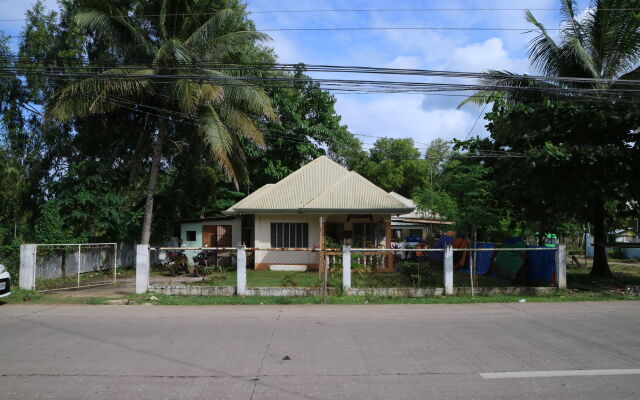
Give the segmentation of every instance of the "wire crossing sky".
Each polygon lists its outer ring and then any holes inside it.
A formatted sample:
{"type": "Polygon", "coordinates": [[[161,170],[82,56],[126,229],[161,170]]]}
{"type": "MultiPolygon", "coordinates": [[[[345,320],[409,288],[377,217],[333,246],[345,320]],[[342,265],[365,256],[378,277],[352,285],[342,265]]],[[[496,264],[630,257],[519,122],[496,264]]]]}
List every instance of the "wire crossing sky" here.
{"type": "MultiPolygon", "coordinates": [[[[529,9],[546,25],[551,35],[557,35],[560,27],[559,0],[494,0],[489,3],[478,0],[450,0],[445,3],[434,0],[351,0],[347,3],[339,0],[247,0],[247,6],[257,30],[268,31],[281,64],[304,63],[319,67],[309,67],[309,75],[322,81],[325,88],[332,90],[337,99],[336,110],[353,133],[412,138],[421,143],[427,143],[436,138],[448,139],[487,134],[484,127],[482,107],[467,105],[460,109],[456,108],[467,94],[461,86],[477,84],[472,76],[422,75],[405,71],[394,73],[390,69],[444,71],[468,71],[476,73],[491,69],[538,75],[530,67],[526,54],[526,45],[535,35],[527,32],[531,28],[524,18],[524,10],[529,9]],[[388,77],[367,79],[363,74],[377,74],[381,71],[350,70],[344,66],[374,66],[386,70],[388,77]],[[381,80],[397,82],[390,84],[353,82],[361,80],[381,80]],[[410,94],[411,82],[419,82],[423,87],[411,89],[416,93],[410,94]],[[338,74],[325,66],[339,66],[343,70],[338,74]],[[446,85],[457,91],[442,92],[446,85]],[[428,94],[424,84],[430,85],[428,94]]],[[[25,0],[0,0],[3,10],[0,27],[7,35],[20,36],[25,11],[31,6],[25,0]]],[[[57,7],[57,0],[45,0],[45,5],[53,10],[57,7]]],[[[577,6],[583,9],[589,4],[581,0],[577,6]]],[[[19,38],[9,43],[16,47],[19,38]]]]}

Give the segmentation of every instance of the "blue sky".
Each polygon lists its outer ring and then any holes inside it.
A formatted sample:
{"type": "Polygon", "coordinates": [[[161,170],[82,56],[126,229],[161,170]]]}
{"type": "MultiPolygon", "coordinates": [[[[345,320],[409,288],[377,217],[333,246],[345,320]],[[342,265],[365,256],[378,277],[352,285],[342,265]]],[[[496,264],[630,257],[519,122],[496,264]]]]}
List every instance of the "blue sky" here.
{"type": "MultiPolygon", "coordinates": [[[[281,63],[303,62],[311,64],[349,65],[383,67],[433,69],[478,72],[488,69],[503,69],[520,73],[534,73],[526,59],[526,44],[533,35],[514,31],[389,31],[375,31],[269,32],[281,63]]],[[[457,111],[456,106],[461,99],[456,97],[396,94],[374,95],[352,94],[337,94],[337,111],[353,133],[373,136],[411,137],[422,147],[435,138],[465,138],[483,109],[472,104],[457,111]]],[[[524,11],[464,11],[397,12],[261,13],[251,14],[258,29],[314,27],[324,28],[347,27],[468,27],[513,28],[530,27],[524,20],[524,11]]],[[[445,1],[409,0],[350,0],[248,0],[248,10],[253,11],[328,9],[488,8],[524,9],[528,8],[557,9],[560,4],[559,0],[449,0],[445,1]]],[[[3,18],[20,18],[32,2],[21,0],[0,0],[3,18]]],[[[559,11],[534,11],[535,16],[549,28],[559,28],[559,11]]],[[[0,22],[0,29],[10,34],[19,33],[20,23],[0,22]]],[[[482,118],[471,135],[486,135],[482,118]]],[[[47,7],[56,7],[56,0],[46,0],[47,7]]],[[[372,143],[374,139],[362,136],[364,143],[372,143]]],[[[586,0],[581,0],[579,6],[586,6],[586,0]]],[[[397,76],[379,78],[397,80],[397,76]]],[[[316,78],[329,75],[311,74],[316,78]]]]}

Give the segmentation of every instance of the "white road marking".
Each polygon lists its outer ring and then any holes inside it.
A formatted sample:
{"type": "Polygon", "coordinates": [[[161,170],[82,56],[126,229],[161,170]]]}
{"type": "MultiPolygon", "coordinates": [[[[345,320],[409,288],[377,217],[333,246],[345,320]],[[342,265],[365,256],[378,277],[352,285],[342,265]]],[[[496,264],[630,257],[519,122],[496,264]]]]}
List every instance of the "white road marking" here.
{"type": "Polygon", "coordinates": [[[509,372],[478,373],[483,379],[526,378],[560,377],[581,376],[599,376],[622,375],[640,375],[640,369],[602,369],[600,370],[570,370],[548,371],[531,371],[509,372]]]}

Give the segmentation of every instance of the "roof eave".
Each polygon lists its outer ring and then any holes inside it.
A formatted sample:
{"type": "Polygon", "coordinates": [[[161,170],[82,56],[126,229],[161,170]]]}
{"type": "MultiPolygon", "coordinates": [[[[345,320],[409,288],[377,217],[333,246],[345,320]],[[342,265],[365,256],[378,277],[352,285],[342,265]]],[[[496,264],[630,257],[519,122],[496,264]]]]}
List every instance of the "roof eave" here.
{"type": "Polygon", "coordinates": [[[317,208],[280,209],[245,209],[234,209],[232,213],[236,214],[318,214],[322,213],[337,214],[369,214],[373,213],[378,214],[387,214],[400,215],[407,212],[407,208],[367,208],[339,209],[317,208]]]}

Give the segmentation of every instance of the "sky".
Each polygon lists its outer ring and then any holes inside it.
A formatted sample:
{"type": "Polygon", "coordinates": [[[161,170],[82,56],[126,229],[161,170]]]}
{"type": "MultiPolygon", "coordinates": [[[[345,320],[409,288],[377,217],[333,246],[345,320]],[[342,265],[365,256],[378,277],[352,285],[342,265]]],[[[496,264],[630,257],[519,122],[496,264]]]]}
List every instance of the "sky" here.
{"type": "MultiPolygon", "coordinates": [[[[442,70],[480,72],[490,69],[506,70],[517,73],[536,73],[527,62],[526,45],[535,34],[518,31],[438,30],[379,30],[375,31],[289,31],[267,32],[273,40],[269,44],[275,48],[280,63],[297,63],[442,70]]],[[[527,28],[531,26],[524,20],[524,9],[546,9],[532,12],[548,28],[559,28],[559,0],[450,0],[446,1],[424,0],[247,0],[249,10],[258,30],[281,28],[400,27],[509,28],[527,28]],[[264,11],[363,9],[372,10],[442,8],[465,10],[385,12],[380,11],[346,12],[273,13],[264,11]],[[511,10],[476,10],[479,8],[499,8],[511,10]]],[[[456,109],[462,97],[407,94],[336,94],[336,109],[344,124],[368,146],[376,139],[370,136],[402,138],[411,137],[422,151],[433,139],[464,139],[469,136],[486,136],[483,108],[475,105],[469,105],[456,109]]],[[[33,2],[22,0],[0,0],[3,19],[21,18],[33,2]]],[[[9,34],[19,34],[21,22],[0,22],[0,29],[9,34]]],[[[356,78],[372,79],[371,76],[310,73],[311,77],[356,78]]],[[[56,0],[45,0],[45,6],[56,9],[56,0]]],[[[383,76],[376,79],[401,80],[396,76],[383,76]]],[[[426,82],[427,78],[411,77],[407,79],[426,82]]],[[[587,0],[580,0],[577,5],[585,8],[587,0]]]]}

